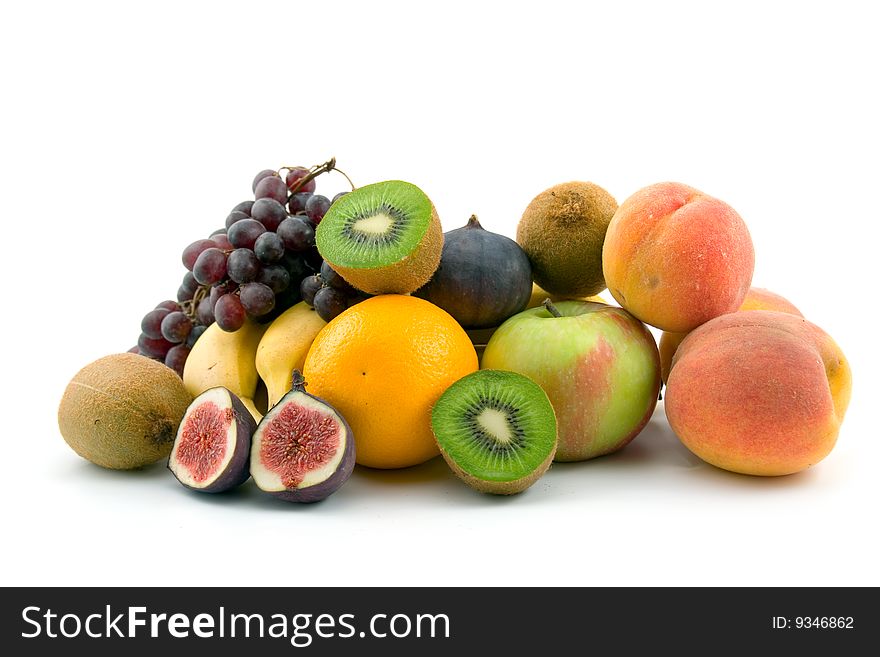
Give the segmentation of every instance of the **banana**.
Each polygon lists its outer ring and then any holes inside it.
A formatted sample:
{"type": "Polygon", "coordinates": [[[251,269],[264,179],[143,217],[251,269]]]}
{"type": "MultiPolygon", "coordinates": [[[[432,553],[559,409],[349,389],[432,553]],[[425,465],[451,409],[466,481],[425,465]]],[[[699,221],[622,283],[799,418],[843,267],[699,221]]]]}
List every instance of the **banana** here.
{"type": "Polygon", "coordinates": [[[257,410],[253,401],[259,380],[255,359],[257,348],[263,335],[267,330],[267,326],[247,320],[237,332],[225,332],[215,323],[208,327],[195,343],[185,363],[183,375],[184,386],[191,395],[195,396],[212,387],[223,386],[239,397],[258,423],[262,416],[257,410]]]}
{"type": "Polygon", "coordinates": [[[270,409],[278,400],[291,389],[291,378],[294,369],[302,370],[306,355],[317,334],[326,324],[314,310],[304,302],[300,302],[286,311],[273,321],[263,336],[256,351],[256,370],[265,383],[268,391],[268,401],[270,409]]]}

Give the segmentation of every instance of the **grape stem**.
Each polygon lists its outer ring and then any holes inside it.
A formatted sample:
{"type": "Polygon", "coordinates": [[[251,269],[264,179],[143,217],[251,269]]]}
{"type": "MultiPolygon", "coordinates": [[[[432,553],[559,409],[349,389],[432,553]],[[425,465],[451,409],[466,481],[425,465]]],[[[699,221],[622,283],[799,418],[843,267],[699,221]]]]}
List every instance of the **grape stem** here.
{"type": "Polygon", "coordinates": [[[182,312],[195,324],[200,324],[197,320],[197,309],[200,301],[210,294],[210,286],[204,285],[200,285],[196,290],[191,300],[180,303],[182,312]]]}
{"type": "MultiPolygon", "coordinates": [[[[347,174],[343,171],[336,167],[336,161],[335,157],[331,157],[331,159],[322,164],[313,166],[310,170],[309,174],[298,180],[290,190],[290,194],[295,194],[306,184],[320,175],[334,170],[344,176],[351,187],[353,192],[356,187],[347,174]]],[[[280,177],[281,171],[287,170],[289,171],[300,167],[281,166],[277,172],[280,177]]]]}

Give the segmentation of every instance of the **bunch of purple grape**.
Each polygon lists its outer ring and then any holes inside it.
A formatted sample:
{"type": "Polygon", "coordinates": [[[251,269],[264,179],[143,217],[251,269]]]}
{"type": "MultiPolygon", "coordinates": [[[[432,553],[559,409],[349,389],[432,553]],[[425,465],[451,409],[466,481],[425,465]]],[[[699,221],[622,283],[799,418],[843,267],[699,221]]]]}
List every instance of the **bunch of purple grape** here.
{"type": "Polygon", "coordinates": [[[270,321],[302,299],[300,282],[321,270],[323,262],[315,246],[315,230],[333,201],[316,193],[316,176],[335,169],[335,159],[316,167],[285,167],[278,171],[264,169],[253,179],[254,200],[243,201],[234,207],[226,219],[224,227],[213,232],[209,237],[192,242],[182,252],[182,263],[187,270],[177,294],[177,302],[165,301],[143,317],[138,345],[130,351],[161,361],[181,374],[190,349],[202,332],[215,321],[222,330],[233,332],[242,327],[247,318],[262,322],[270,321]]]}

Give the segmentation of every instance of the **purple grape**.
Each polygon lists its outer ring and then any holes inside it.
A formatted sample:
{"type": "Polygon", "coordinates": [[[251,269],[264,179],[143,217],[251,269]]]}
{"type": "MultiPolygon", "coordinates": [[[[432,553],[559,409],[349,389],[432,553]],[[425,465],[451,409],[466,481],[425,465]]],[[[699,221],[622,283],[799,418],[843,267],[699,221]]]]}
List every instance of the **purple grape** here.
{"type": "Polygon", "coordinates": [[[168,314],[161,322],[161,332],[163,337],[169,342],[176,344],[184,342],[189,334],[193,325],[191,320],[183,312],[177,311],[168,314]]]}
{"type": "Polygon", "coordinates": [[[264,198],[272,198],[282,204],[287,204],[288,189],[284,182],[280,177],[274,176],[263,178],[258,184],[254,192],[257,200],[264,198]]]}
{"type": "Polygon", "coordinates": [[[252,185],[252,191],[255,192],[258,185],[262,180],[268,177],[273,176],[277,176],[277,173],[273,170],[267,169],[261,171],[257,174],[253,180],[252,185]]]}
{"type": "Polygon", "coordinates": [[[260,270],[260,263],[255,254],[251,249],[243,248],[237,248],[229,254],[227,268],[228,275],[230,279],[238,283],[248,283],[255,280],[260,270]]]}
{"type": "Polygon", "coordinates": [[[276,233],[270,232],[266,232],[258,237],[254,246],[254,252],[259,260],[264,263],[274,263],[281,259],[285,252],[284,244],[281,238],[276,233]]]}
{"type": "Polygon", "coordinates": [[[321,318],[328,322],[335,318],[347,308],[347,297],[340,291],[331,287],[323,287],[316,292],[313,301],[313,306],[315,310],[321,318]]]}
{"type": "Polygon", "coordinates": [[[192,274],[197,282],[203,285],[212,285],[220,281],[226,276],[227,270],[227,256],[221,249],[212,247],[207,249],[200,254],[194,266],[192,274]]]}
{"type": "Polygon", "coordinates": [[[325,283],[331,287],[333,287],[349,295],[354,294],[355,290],[349,283],[342,278],[342,276],[332,269],[328,263],[325,261],[321,263],[320,274],[325,283]]]}
{"type": "Polygon", "coordinates": [[[306,192],[298,192],[298,193],[291,195],[288,205],[289,212],[292,214],[304,213],[305,211],[306,204],[313,194],[306,192]]]}
{"type": "Polygon", "coordinates": [[[351,193],[347,191],[343,191],[336,194],[331,200],[331,205],[341,198],[349,193],[351,193]]]}
{"type": "Polygon", "coordinates": [[[227,235],[225,233],[221,235],[217,235],[212,238],[215,246],[220,249],[224,251],[230,251],[234,248],[230,242],[227,235]]]}
{"type": "MultiPolygon", "coordinates": [[[[304,167],[295,167],[290,169],[286,175],[286,184],[288,189],[293,190],[302,178],[308,177],[310,170],[304,167]]],[[[304,184],[297,189],[297,193],[301,192],[308,193],[314,193],[316,186],[316,182],[314,178],[313,179],[304,184]]]]}
{"type": "Polygon", "coordinates": [[[238,285],[232,281],[228,280],[223,283],[215,285],[210,289],[209,297],[212,307],[214,307],[221,296],[225,294],[232,293],[238,288],[238,285]]]}
{"type": "Polygon", "coordinates": [[[275,294],[269,287],[261,283],[253,282],[241,286],[240,293],[240,301],[246,313],[252,317],[260,317],[267,314],[272,311],[275,305],[275,294]]]}
{"type": "Polygon", "coordinates": [[[240,203],[235,206],[232,210],[232,212],[242,212],[248,216],[252,216],[252,208],[255,202],[251,200],[247,200],[240,203]]]}
{"type": "Polygon", "coordinates": [[[198,288],[199,284],[194,275],[191,271],[188,271],[184,274],[181,285],[189,291],[195,292],[198,288]]]}
{"type": "Polygon", "coordinates": [[[186,346],[192,348],[200,336],[204,333],[208,326],[202,325],[198,325],[194,326],[187,339],[185,343],[186,346]]]}
{"type": "Polygon", "coordinates": [[[273,292],[277,294],[285,290],[290,285],[291,279],[289,272],[282,265],[276,264],[270,264],[262,267],[258,275],[256,281],[268,286],[273,292]]]}
{"type": "Polygon", "coordinates": [[[168,311],[173,311],[180,310],[180,305],[176,302],[171,300],[167,300],[157,304],[156,308],[164,308],[170,310],[168,311]]]}
{"type": "Polygon", "coordinates": [[[227,234],[229,241],[234,248],[242,248],[253,249],[256,239],[267,230],[263,224],[254,219],[249,218],[238,222],[231,227],[227,234]]]}
{"type": "Polygon", "coordinates": [[[239,221],[249,218],[249,216],[243,212],[239,211],[232,211],[227,217],[225,221],[225,226],[227,230],[233,225],[239,221]]]}
{"type": "Polygon", "coordinates": [[[314,228],[299,217],[294,216],[286,219],[279,225],[276,233],[281,239],[285,248],[294,252],[299,252],[304,251],[315,244],[315,233],[314,228]]]}
{"type": "Polygon", "coordinates": [[[171,348],[166,355],[164,361],[165,365],[172,369],[182,378],[185,364],[188,356],[190,352],[190,348],[183,344],[178,344],[171,348]]]}
{"type": "Polygon", "coordinates": [[[163,338],[155,339],[150,338],[142,333],[139,337],[137,345],[141,354],[154,359],[163,360],[173,344],[163,338]]]}
{"type": "Polygon", "coordinates": [[[316,274],[302,279],[300,286],[300,292],[303,300],[310,306],[314,307],[314,301],[316,293],[324,286],[323,279],[318,275],[316,274]]]}
{"type": "Polygon", "coordinates": [[[321,264],[319,272],[324,282],[331,286],[334,279],[340,276],[324,259],[321,264]]]}
{"type": "Polygon", "coordinates": [[[180,287],[177,294],[179,302],[189,301],[194,297],[195,292],[198,288],[199,284],[192,272],[187,271],[184,276],[180,287]]]}
{"type": "Polygon", "coordinates": [[[280,223],[287,217],[287,212],[282,204],[272,198],[261,198],[255,202],[251,214],[252,218],[260,222],[270,231],[275,231],[280,223]]]}
{"type": "Polygon", "coordinates": [[[331,204],[330,200],[325,197],[326,196],[314,194],[308,201],[306,205],[306,213],[313,224],[317,226],[323,218],[326,212],[329,208],[331,204]]]}
{"type": "MultiPolygon", "coordinates": [[[[210,326],[214,321],[214,305],[211,301],[210,296],[201,299],[196,309],[196,317],[200,324],[204,327],[210,326]]],[[[193,327],[193,330],[198,327],[193,327]]]]}
{"type": "Polygon", "coordinates": [[[145,315],[141,322],[141,329],[143,334],[152,339],[158,339],[162,337],[161,328],[162,320],[172,311],[167,308],[156,308],[145,315]]]}
{"type": "Polygon", "coordinates": [[[218,299],[214,309],[214,313],[216,322],[221,329],[228,332],[234,332],[243,326],[246,318],[246,313],[238,296],[234,294],[225,294],[218,299]]]}
{"type": "Polygon", "coordinates": [[[134,346],[130,348],[127,352],[128,353],[132,353],[138,355],[140,355],[140,351],[138,346],[134,344],[134,346]]]}
{"type": "Polygon", "coordinates": [[[221,235],[225,236],[226,235],[227,229],[224,227],[225,228],[221,228],[217,229],[210,234],[209,239],[212,239],[219,235],[221,235]]]}
{"type": "Polygon", "coordinates": [[[208,248],[215,246],[214,242],[210,239],[199,239],[187,246],[182,253],[182,261],[185,268],[190,271],[192,270],[195,262],[201,252],[208,248]]]}

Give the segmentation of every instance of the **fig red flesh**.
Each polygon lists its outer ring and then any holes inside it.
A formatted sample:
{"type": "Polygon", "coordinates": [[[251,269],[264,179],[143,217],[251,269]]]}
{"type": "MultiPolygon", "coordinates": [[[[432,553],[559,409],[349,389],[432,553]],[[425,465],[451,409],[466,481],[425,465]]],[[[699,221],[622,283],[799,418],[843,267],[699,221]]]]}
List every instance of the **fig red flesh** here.
{"type": "Polygon", "coordinates": [[[251,474],[260,489],[287,501],[304,503],[320,501],[339,489],[348,479],[353,471],[355,460],[354,438],[346,421],[335,409],[324,401],[305,392],[305,384],[300,373],[295,371],[293,388],[263,418],[253,436],[251,459],[251,474]]]}
{"type": "Polygon", "coordinates": [[[286,488],[296,488],[301,484],[306,473],[326,466],[332,460],[339,446],[341,425],[335,418],[317,410],[287,403],[272,419],[263,431],[260,453],[262,463],[272,466],[286,488]]]}
{"type": "Polygon", "coordinates": [[[205,402],[200,405],[188,416],[186,424],[182,429],[177,451],[177,458],[190,472],[195,482],[204,482],[216,469],[226,456],[227,444],[226,435],[234,419],[232,408],[222,409],[214,402],[205,402]]]}
{"type": "Polygon", "coordinates": [[[249,478],[249,464],[252,436],[256,428],[254,419],[241,400],[226,388],[218,387],[203,392],[191,403],[182,419],[167,466],[183,486],[200,492],[215,493],[226,491],[243,483],[249,478]]]}

